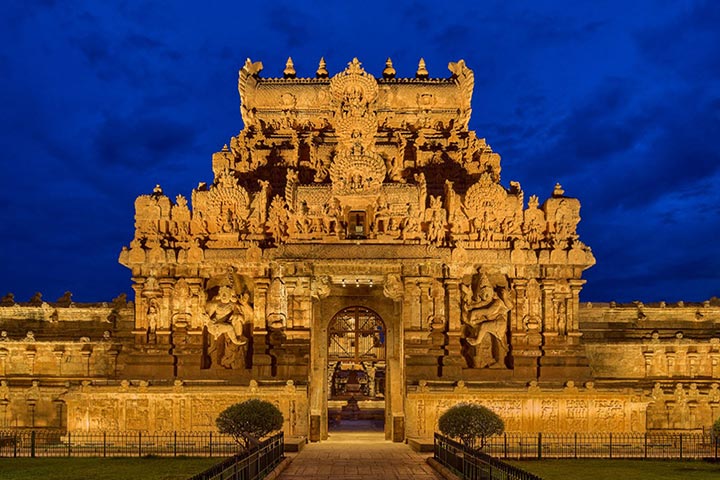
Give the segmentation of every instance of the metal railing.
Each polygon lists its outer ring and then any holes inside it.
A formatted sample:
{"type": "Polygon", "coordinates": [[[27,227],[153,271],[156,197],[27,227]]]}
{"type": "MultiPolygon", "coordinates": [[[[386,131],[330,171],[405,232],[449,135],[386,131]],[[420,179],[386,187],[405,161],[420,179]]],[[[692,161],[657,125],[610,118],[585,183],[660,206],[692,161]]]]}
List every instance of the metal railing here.
{"type": "Polygon", "coordinates": [[[542,480],[541,478],[502,461],[478,450],[467,447],[460,443],[436,433],[434,437],[434,457],[437,461],[457,474],[464,480],[542,480]]]}
{"type": "Polygon", "coordinates": [[[236,454],[240,451],[240,447],[231,436],[210,432],[166,432],[162,433],[132,432],[69,432],[53,430],[10,430],[0,432],[0,457],[98,457],[131,456],[140,457],[149,455],[160,456],[228,457],[236,454]]]}
{"type": "Polygon", "coordinates": [[[651,433],[572,433],[568,434],[554,433],[520,434],[516,433],[490,437],[486,440],[483,451],[495,457],[510,459],[536,459],[551,458],[558,459],[581,458],[674,459],[718,459],[720,451],[718,439],[709,433],[703,433],[651,433]]]}
{"type": "Polygon", "coordinates": [[[284,438],[283,433],[279,433],[247,451],[229,458],[194,476],[187,480],[251,480],[262,479],[276,467],[284,457],[284,438]]]}

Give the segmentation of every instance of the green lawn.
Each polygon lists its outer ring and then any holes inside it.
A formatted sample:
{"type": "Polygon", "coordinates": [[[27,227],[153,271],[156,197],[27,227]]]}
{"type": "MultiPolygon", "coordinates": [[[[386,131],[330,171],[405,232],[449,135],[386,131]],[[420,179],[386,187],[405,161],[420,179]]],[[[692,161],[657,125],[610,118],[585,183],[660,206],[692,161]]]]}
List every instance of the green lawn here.
{"type": "Polygon", "coordinates": [[[184,480],[193,475],[200,472],[221,461],[221,458],[162,458],[154,457],[132,458],[124,457],[122,458],[0,458],[0,480],[90,480],[127,480],[131,479],[168,480],[184,480]]]}
{"type": "Polygon", "coordinates": [[[585,478],[595,480],[703,480],[720,479],[720,463],[710,463],[699,461],[674,461],[640,460],[564,459],[566,460],[518,461],[510,461],[510,463],[539,476],[545,480],[568,480],[585,478]]]}

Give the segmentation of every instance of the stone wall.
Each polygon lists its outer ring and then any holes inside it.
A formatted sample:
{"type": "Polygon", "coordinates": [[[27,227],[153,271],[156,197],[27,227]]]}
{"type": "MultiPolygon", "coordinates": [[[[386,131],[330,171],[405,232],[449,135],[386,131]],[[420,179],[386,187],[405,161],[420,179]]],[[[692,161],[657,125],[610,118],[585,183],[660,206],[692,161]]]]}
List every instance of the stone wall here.
{"type": "Polygon", "coordinates": [[[505,388],[469,387],[462,382],[453,387],[446,385],[432,385],[425,382],[406,395],[407,437],[430,437],[437,429],[439,416],[450,407],[460,402],[479,403],[496,412],[505,421],[506,432],[517,432],[532,433],[536,432],[559,433],[586,432],[645,432],[645,410],[650,400],[632,389],[596,390],[591,382],[581,389],[570,382],[562,389],[542,389],[535,384],[523,390],[505,388]]]}
{"type": "Polygon", "coordinates": [[[147,432],[192,431],[216,431],[215,420],[221,411],[233,404],[253,398],[259,398],[276,404],[282,413],[285,420],[283,430],[287,436],[307,435],[307,388],[295,386],[292,381],[270,385],[260,385],[253,381],[249,386],[234,387],[218,384],[195,382],[186,384],[178,380],[171,386],[149,385],[146,381],[134,382],[125,381],[113,386],[95,386],[88,384],[67,393],[63,398],[67,405],[69,431],[140,431],[147,432]]]}

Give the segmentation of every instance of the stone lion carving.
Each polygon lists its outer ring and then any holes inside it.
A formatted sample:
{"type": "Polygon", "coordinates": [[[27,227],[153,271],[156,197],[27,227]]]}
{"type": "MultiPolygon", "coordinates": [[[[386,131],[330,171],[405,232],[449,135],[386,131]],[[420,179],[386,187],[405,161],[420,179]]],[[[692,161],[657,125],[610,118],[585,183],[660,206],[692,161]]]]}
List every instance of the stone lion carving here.
{"type": "Polygon", "coordinates": [[[479,272],[479,277],[474,285],[462,284],[462,319],[466,327],[466,335],[465,340],[468,346],[468,351],[473,368],[481,368],[495,366],[502,367],[504,359],[509,349],[507,338],[507,315],[510,309],[506,303],[495,291],[486,274],[479,272]],[[485,340],[489,336],[489,343],[485,340]]]}

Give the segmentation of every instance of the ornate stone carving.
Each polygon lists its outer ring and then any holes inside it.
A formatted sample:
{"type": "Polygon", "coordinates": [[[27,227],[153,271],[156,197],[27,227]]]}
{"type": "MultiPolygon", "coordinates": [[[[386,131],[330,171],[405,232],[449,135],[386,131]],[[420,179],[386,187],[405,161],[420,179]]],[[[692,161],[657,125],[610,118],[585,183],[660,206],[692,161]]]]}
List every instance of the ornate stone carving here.
{"type": "Polygon", "coordinates": [[[493,366],[503,368],[505,358],[509,349],[507,337],[509,307],[506,303],[495,291],[486,274],[478,271],[470,285],[462,283],[462,320],[466,327],[465,341],[468,347],[470,362],[471,366],[478,368],[493,366]]]}
{"type": "Polygon", "coordinates": [[[281,330],[285,328],[287,323],[288,309],[288,298],[286,285],[282,277],[282,271],[280,267],[273,268],[272,278],[267,295],[267,310],[266,319],[269,330],[281,330]]]}
{"type": "Polygon", "coordinates": [[[388,274],[386,278],[385,283],[383,287],[383,293],[386,297],[391,299],[396,302],[402,301],[404,294],[404,285],[399,275],[395,274],[388,274]]]}

